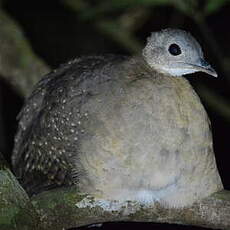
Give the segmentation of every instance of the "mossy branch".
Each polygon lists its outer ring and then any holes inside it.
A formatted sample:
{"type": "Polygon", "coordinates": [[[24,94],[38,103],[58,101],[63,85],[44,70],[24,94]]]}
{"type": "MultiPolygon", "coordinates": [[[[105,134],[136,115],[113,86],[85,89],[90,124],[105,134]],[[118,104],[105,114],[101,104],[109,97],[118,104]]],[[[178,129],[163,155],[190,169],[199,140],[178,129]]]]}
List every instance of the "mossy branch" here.
{"type": "Polygon", "coordinates": [[[109,204],[77,193],[76,187],[68,189],[60,189],[42,193],[33,198],[32,202],[43,218],[45,225],[45,229],[59,229],[75,227],[97,223],[112,221],[156,222],[159,223],[174,223],[178,224],[200,226],[212,228],[226,229],[230,228],[230,191],[223,191],[216,193],[211,196],[196,203],[193,206],[180,209],[162,207],[159,203],[155,203],[151,206],[143,206],[137,203],[129,202],[121,204],[114,202],[109,204]]]}
{"type": "Polygon", "coordinates": [[[39,214],[35,210],[31,203],[29,198],[14,176],[9,169],[2,156],[0,152],[0,230],[23,230],[40,229],[41,220],[39,214]]]}
{"type": "MultiPolygon", "coordinates": [[[[54,229],[58,230],[71,228],[98,223],[122,221],[139,222],[175,223],[178,224],[199,226],[216,229],[230,229],[230,192],[223,190],[194,204],[190,207],[180,208],[181,209],[163,207],[158,202],[150,206],[145,206],[132,202],[121,203],[100,201],[77,192],[77,188],[72,187],[70,188],[61,188],[44,192],[32,198],[30,203],[26,197],[23,204],[15,206],[14,210],[16,210],[13,214],[5,208],[5,218],[8,220],[14,220],[11,225],[3,226],[2,222],[0,222],[0,228],[5,230],[24,229],[31,229],[31,225],[35,230],[50,229],[54,229]],[[28,213],[30,217],[28,222],[28,213]]],[[[0,206],[0,211],[4,208],[0,206]]]]}

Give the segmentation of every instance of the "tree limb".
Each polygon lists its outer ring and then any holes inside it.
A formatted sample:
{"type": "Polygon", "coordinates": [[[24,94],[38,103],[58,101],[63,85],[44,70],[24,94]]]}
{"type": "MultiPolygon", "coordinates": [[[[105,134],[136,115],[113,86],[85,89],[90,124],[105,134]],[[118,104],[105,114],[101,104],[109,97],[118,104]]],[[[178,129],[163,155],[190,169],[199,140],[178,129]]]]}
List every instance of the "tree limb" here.
{"type": "Polygon", "coordinates": [[[0,154],[0,230],[19,230],[40,229],[40,218],[38,214],[35,210],[30,201],[28,196],[9,169],[8,166],[1,153],[0,154]]]}
{"type": "Polygon", "coordinates": [[[0,76],[4,78],[7,82],[11,84],[16,92],[21,96],[26,96],[31,90],[33,86],[39,79],[43,75],[49,71],[48,66],[40,59],[35,55],[27,40],[22,32],[20,28],[15,21],[8,16],[1,8],[0,11],[0,45],[0,76]]]}
{"type": "Polygon", "coordinates": [[[201,226],[211,228],[230,229],[230,191],[223,190],[192,205],[193,206],[180,209],[163,207],[158,203],[156,203],[151,206],[143,206],[137,203],[132,202],[122,203],[122,204],[115,202],[110,203],[94,199],[78,193],[76,187],[65,189],[63,188],[42,193],[32,198],[32,202],[42,217],[43,217],[44,229],[67,229],[73,227],[78,227],[84,225],[113,221],[155,222],[162,223],[173,223],[187,225],[201,226]]]}

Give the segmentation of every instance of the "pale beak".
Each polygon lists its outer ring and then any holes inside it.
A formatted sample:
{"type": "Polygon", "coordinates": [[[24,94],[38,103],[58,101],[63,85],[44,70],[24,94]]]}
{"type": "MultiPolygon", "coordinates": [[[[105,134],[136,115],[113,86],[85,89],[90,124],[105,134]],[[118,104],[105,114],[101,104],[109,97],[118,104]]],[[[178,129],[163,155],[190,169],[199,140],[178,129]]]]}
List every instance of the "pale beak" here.
{"type": "Polygon", "coordinates": [[[200,61],[200,65],[196,65],[198,68],[198,70],[206,73],[215,77],[216,77],[218,76],[216,72],[211,66],[210,64],[203,59],[201,57],[200,61]]]}
{"type": "Polygon", "coordinates": [[[198,62],[198,63],[193,64],[189,63],[184,63],[184,65],[186,65],[188,69],[192,69],[198,72],[198,71],[203,72],[204,72],[215,77],[217,77],[218,76],[216,72],[211,66],[211,65],[202,58],[200,58],[198,62]]]}
{"type": "Polygon", "coordinates": [[[185,69],[186,70],[191,70],[191,73],[196,72],[204,72],[214,77],[216,77],[218,76],[216,72],[211,66],[211,65],[202,58],[195,62],[197,63],[192,64],[194,63],[177,62],[176,65],[177,63],[177,68],[185,69]]]}
{"type": "Polygon", "coordinates": [[[190,68],[194,69],[194,70],[203,72],[213,76],[213,77],[217,77],[217,73],[216,72],[211,66],[211,65],[202,58],[200,58],[199,63],[198,65],[197,63],[195,64],[186,63],[189,67],[190,65],[190,68]]]}

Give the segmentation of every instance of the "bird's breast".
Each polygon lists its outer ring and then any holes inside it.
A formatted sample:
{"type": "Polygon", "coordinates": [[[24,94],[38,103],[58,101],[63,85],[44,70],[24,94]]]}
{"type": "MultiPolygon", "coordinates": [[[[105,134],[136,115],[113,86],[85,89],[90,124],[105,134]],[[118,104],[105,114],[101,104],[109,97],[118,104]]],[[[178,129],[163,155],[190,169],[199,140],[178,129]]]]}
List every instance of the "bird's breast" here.
{"type": "MultiPolygon", "coordinates": [[[[159,81],[149,78],[139,79],[125,84],[119,81],[107,83],[111,85],[101,86],[104,90],[99,90],[101,93],[91,97],[82,107],[82,112],[88,114],[88,119],[82,124],[84,128],[85,132],[80,143],[80,151],[78,159],[81,163],[76,163],[76,167],[79,167],[79,171],[83,171],[80,186],[83,190],[92,188],[92,190],[110,194],[119,194],[119,191],[139,191],[139,194],[148,194],[148,191],[154,191],[160,194],[164,191],[172,189],[176,184],[184,170],[192,170],[193,163],[189,165],[190,152],[186,153],[186,145],[192,145],[194,134],[199,138],[203,138],[201,133],[196,134],[190,124],[193,109],[203,113],[203,108],[196,105],[197,97],[193,95],[193,89],[190,95],[186,95],[190,98],[188,101],[183,88],[186,82],[178,83],[174,81],[159,81]]],[[[202,123],[202,116],[196,115],[196,123],[202,123]]]]}

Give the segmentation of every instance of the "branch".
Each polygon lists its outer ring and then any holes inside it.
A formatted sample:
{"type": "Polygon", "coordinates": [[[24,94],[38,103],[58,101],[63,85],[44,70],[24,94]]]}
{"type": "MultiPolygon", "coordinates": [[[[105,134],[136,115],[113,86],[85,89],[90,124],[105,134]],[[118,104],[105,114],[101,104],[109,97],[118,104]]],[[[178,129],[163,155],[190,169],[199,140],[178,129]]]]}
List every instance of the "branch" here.
{"type": "Polygon", "coordinates": [[[40,226],[41,221],[39,216],[32,205],[26,193],[19,184],[15,177],[8,168],[8,166],[0,152],[0,229],[2,230],[35,229],[41,229],[40,226]]]}
{"type": "Polygon", "coordinates": [[[108,202],[99,200],[77,193],[77,188],[72,187],[70,188],[65,188],[44,192],[32,198],[32,202],[42,217],[43,217],[44,229],[64,229],[97,223],[112,221],[157,222],[160,223],[174,223],[178,224],[200,226],[212,228],[229,229],[230,227],[230,191],[224,190],[215,194],[196,203],[193,206],[180,209],[162,207],[159,203],[155,203],[151,206],[145,206],[132,202],[121,203],[115,202],[108,202]]]}
{"type": "Polygon", "coordinates": [[[10,18],[7,14],[0,9],[0,46],[0,75],[9,83],[10,83],[18,94],[24,97],[30,92],[33,86],[39,79],[43,75],[49,71],[48,66],[40,59],[35,55],[27,40],[21,30],[19,26],[15,21],[10,18]]]}

